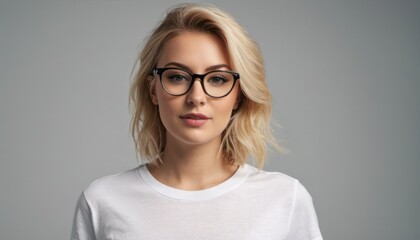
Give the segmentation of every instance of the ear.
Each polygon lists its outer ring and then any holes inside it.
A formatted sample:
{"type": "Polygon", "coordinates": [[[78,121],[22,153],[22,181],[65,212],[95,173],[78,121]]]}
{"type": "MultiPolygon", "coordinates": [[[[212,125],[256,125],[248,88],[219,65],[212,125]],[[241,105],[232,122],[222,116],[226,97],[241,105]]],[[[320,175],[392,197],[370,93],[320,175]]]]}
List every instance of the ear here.
{"type": "Polygon", "coordinates": [[[149,94],[150,95],[152,102],[156,105],[158,105],[158,100],[156,95],[155,84],[155,78],[153,76],[149,76],[146,78],[147,84],[148,82],[149,94]]]}
{"type": "Polygon", "coordinates": [[[234,111],[238,109],[242,101],[242,95],[240,94],[239,93],[237,97],[234,105],[233,108],[234,111]]]}

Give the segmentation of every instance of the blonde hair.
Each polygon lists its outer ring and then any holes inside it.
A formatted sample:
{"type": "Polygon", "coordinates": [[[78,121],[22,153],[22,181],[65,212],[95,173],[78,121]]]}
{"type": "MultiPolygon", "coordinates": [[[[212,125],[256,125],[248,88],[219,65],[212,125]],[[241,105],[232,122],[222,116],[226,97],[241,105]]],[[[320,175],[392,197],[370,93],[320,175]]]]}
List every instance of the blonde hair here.
{"type": "Polygon", "coordinates": [[[166,17],[151,34],[144,46],[136,62],[139,67],[133,80],[130,92],[130,101],[133,113],[131,125],[132,134],[138,153],[149,161],[159,159],[164,149],[166,142],[166,130],[161,121],[158,110],[151,100],[149,88],[150,88],[151,73],[159,58],[164,44],[170,39],[184,32],[200,32],[212,34],[220,38],[226,46],[233,71],[240,73],[240,106],[233,114],[230,122],[222,134],[221,150],[227,162],[243,165],[250,155],[257,161],[261,170],[267,153],[267,143],[280,150],[273,136],[270,128],[271,108],[272,97],[265,82],[265,73],[262,56],[257,44],[250,38],[246,32],[231,16],[215,7],[192,4],[183,4],[174,8],[167,13],[166,17]]]}

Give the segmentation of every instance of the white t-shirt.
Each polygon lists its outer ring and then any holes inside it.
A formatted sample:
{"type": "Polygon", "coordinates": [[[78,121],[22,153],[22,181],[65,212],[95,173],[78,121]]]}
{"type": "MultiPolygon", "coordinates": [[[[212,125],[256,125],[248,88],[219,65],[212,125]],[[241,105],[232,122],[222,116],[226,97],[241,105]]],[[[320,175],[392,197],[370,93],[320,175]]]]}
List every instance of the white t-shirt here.
{"type": "Polygon", "coordinates": [[[249,164],[245,164],[237,170],[233,176],[224,182],[214,187],[197,191],[188,191],[176,189],[162,184],[152,176],[145,165],[115,175],[104,177],[95,181],[82,193],[77,204],[74,219],[71,239],[90,240],[116,239],[121,240],[200,239],[221,239],[225,240],[240,239],[266,239],[318,240],[322,239],[311,197],[299,181],[282,173],[261,171],[249,164]]]}

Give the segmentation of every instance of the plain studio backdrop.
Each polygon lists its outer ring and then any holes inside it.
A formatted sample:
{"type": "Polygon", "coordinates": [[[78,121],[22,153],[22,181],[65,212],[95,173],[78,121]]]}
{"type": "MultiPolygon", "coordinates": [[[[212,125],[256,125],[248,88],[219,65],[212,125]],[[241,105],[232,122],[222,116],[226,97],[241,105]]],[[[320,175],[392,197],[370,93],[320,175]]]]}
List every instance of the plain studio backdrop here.
{"type": "MultiPolygon", "coordinates": [[[[352,240],[357,239],[381,240],[420,239],[420,127],[420,5],[418,1],[379,1],[374,0],[336,1],[331,0],[237,1],[209,1],[232,14],[259,44],[265,59],[267,80],[273,95],[273,119],[280,127],[273,125],[277,139],[290,151],[289,155],[270,153],[265,169],[283,172],[301,180],[313,197],[324,239],[352,240]]],[[[142,42],[163,16],[165,10],[181,1],[151,1],[97,0],[39,1],[1,0],[0,10],[0,239],[69,239],[75,204],[80,193],[94,179],[135,167],[138,163],[129,130],[130,114],[128,107],[128,94],[131,70],[142,42]]]]}

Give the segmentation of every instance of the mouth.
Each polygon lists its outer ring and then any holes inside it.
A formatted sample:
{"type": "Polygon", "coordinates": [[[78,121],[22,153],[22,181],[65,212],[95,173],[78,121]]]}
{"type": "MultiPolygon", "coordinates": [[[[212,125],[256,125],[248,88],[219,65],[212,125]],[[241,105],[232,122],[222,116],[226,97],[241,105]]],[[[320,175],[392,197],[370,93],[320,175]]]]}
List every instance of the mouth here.
{"type": "Polygon", "coordinates": [[[207,120],[211,118],[203,114],[197,113],[190,113],[188,114],[183,115],[179,118],[184,119],[202,120],[207,120]]]}
{"type": "Polygon", "coordinates": [[[211,118],[203,114],[197,113],[190,113],[180,116],[180,117],[187,126],[196,128],[199,127],[203,126],[210,118],[211,120],[211,118]]]}

